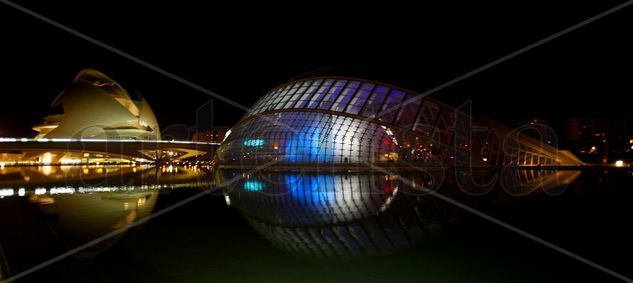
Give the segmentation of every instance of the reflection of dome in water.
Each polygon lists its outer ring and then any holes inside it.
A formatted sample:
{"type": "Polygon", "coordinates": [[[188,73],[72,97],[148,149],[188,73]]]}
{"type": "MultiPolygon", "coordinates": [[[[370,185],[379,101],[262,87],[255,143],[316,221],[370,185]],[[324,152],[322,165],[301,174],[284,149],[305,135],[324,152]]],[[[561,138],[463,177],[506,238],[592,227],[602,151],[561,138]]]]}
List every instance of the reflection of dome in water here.
{"type": "Polygon", "coordinates": [[[32,127],[39,132],[36,138],[100,138],[123,139],[154,140],[160,139],[160,133],[157,121],[153,112],[147,101],[139,96],[132,96],[115,81],[99,71],[88,69],[80,72],[75,78],[72,85],[60,94],[52,103],[52,107],[63,107],[63,114],[50,115],[44,118],[44,124],[32,127]]]}
{"type": "MultiPolygon", "coordinates": [[[[47,215],[52,216],[49,221],[49,227],[55,235],[72,247],[79,246],[130,224],[139,219],[149,216],[153,210],[159,193],[154,191],[146,193],[108,193],[86,194],[74,194],[53,196],[33,197],[31,201],[39,204],[40,211],[47,215]]],[[[82,251],[77,257],[89,257],[97,254],[108,248],[126,234],[125,230],[116,236],[95,245],[88,249],[82,251]]]]}
{"type": "Polygon", "coordinates": [[[453,222],[453,208],[431,197],[416,198],[407,195],[406,191],[397,180],[383,175],[307,175],[268,174],[255,176],[239,181],[232,187],[227,189],[227,201],[239,211],[258,232],[282,250],[305,255],[324,256],[357,256],[395,252],[423,241],[443,231],[446,224],[453,222]]]}

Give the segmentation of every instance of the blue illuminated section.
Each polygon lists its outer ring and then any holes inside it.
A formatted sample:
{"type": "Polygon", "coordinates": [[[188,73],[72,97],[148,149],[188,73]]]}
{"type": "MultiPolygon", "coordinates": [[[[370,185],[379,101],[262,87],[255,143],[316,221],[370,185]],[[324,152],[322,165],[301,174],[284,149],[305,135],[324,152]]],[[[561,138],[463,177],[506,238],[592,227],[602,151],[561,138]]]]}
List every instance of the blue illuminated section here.
{"type": "Polygon", "coordinates": [[[319,125],[318,120],[313,121],[314,125],[304,126],[298,129],[286,143],[285,150],[285,161],[292,162],[333,162],[335,155],[335,149],[333,145],[334,143],[329,140],[333,137],[330,134],[331,129],[336,127],[334,125],[330,125],[327,127],[323,127],[323,125],[319,125]]]}
{"type": "Polygon", "coordinates": [[[254,147],[263,146],[265,142],[263,139],[247,139],[249,140],[245,140],[243,143],[244,146],[254,147]]]}
{"type": "Polygon", "coordinates": [[[253,192],[261,192],[265,187],[264,183],[257,181],[251,180],[247,180],[249,181],[245,181],[243,186],[246,191],[253,192]]]}
{"type": "Polygon", "coordinates": [[[297,175],[286,175],[284,181],[292,197],[296,200],[313,208],[322,209],[330,208],[336,200],[334,185],[334,178],[330,175],[309,176],[297,175]]]}

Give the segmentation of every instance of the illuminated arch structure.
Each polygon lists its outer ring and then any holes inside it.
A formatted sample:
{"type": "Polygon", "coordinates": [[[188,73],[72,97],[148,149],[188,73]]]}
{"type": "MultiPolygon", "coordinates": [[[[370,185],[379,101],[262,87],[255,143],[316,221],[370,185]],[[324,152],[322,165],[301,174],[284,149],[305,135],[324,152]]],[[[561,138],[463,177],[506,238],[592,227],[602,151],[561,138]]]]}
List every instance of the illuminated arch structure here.
{"type": "Polygon", "coordinates": [[[515,166],[546,166],[577,165],[582,164],[573,154],[563,151],[489,120],[482,119],[474,126],[469,115],[436,100],[393,86],[354,78],[332,77],[317,77],[296,80],[277,87],[261,98],[231,131],[218,151],[218,160],[225,166],[244,166],[274,161],[291,166],[322,164],[326,165],[375,164],[399,164],[404,166],[433,165],[469,165],[488,167],[515,166]],[[486,127],[485,131],[470,131],[475,127],[486,127]]]}
{"type": "Polygon", "coordinates": [[[33,127],[38,133],[34,139],[0,138],[0,165],[9,164],[34,164],[96,163],[168,160],[177,160],[205,154],[214,150],[214,144],[183,141],[162,141],[158,122],[147,100],[139,95],[131,95],[118,83],[99,71],[89,69],[81,71],[76,77],[71,85],[55,98],[50,107],[63,107],[63,113],[44,117],[44,123],[33,127]]]}

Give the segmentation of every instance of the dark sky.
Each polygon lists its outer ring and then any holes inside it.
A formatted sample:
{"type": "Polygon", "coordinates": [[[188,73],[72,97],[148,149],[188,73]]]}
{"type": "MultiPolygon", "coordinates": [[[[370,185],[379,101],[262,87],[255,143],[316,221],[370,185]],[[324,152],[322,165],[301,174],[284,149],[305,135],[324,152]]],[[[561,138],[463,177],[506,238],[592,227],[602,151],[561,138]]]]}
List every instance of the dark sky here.
{"type": "MultiPolygon", "coordinates": [[[[296,76],[321,70],[330,70],[384,81],[422,92],[617,5],[623,1],[596,1],[592,4],[569,2],[535,1],[481,4],[448,2],[442,6],[398,3],[393,1],[378,4],[358,3],[354,5],[320,1],[289,5],[235,3],[232,7],[222,3],[214,7],[205,1],[128,3],[107,1],[72,3],[60,1],[19,1],[22,5],[245,105],[249,106],[274,86],[296,76]]],[[[629,7],[434,94],[435,98],[455,105],[469,99],[473,101],[474,111],[504,122],[537,115],[552,120],[575,116],[631,115],[633,64],[631,36],[633,29],[633,7],[629,7]]],[[[104,72],[132,91],[140,91],[152,105],[162,127],[179,123],[194,126],[196,109],[208,101],[210,97],[8,7],[0,4],[2,92],[0,119],[0,136],[32,136],[31,125],[41,122],[41,117],[51,112],[50,103],[82,68],[95,68],[104,72]]],[[[242,110],[220,102],[215,102],[214,124],[230,126],[243,114],[242,110]]]]}

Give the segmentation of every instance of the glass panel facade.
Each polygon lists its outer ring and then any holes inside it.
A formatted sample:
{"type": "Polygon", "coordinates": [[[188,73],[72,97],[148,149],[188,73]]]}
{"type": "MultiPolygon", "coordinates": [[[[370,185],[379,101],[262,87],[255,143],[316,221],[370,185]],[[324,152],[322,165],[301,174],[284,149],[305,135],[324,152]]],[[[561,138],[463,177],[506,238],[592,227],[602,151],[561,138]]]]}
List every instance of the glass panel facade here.
{"type": "Polygon", "coordinates": [[[274,108],[275,110],[280,109],[284,108],[283,107],[291,97],[293,97],[298,90],[299,90],[301,83],[297,83],[293,85],[289,91],[281,96],[279,101],[277,102],[275,102],[274,108]]]}
{"type": "Polygon", "coordinates": [[[319,105],[327,93],[334,82],[334,80],[326,80],[319,88],[317,91],[310,100],[307,108],[314,109],[319,105]]]}
{"type": "Polygon", "coordinates": [[[419,109],[422,98],[418,96],[412,95],[408,95],[403,103],[400,111],[396,119],[395,124],[399,125],[406,129],[412,129],[419,109]]]}
{"type": "Polygon", "coordinates": [[[270,102],[271,98],[275,96],[281,90],[277,89],[275,90],[270,92],[256,103],[254,107],[250,111],[254,114],[258,114],[262,112],[263,111],[263,107],[269,102],[270,102]]]}
{"type": "Polygon", "coordinates": [[[329,110],[334,102],[335,101],[336,101],[339,95],[340,94],[347,83],[347,81],[343,80],[339,80],[334,83],[334,84],[329,90],[327,94],[325,96],[321,101],[319,108],[325,110],[329,110]]]}
{"type": "Polygon", "coordinates": [[[367,117],[374,118],[376,114],[378,114],[390,90],[389,88],[381,86],[376,86],[373,91],[370,97],[367,101],[360,115],[367,117]]]}
{"type": "Polygon", "coordinates": [[[363,83],[360,88],[360,89],[350,102],[347,108],[346,112],[352,114],[358,114],[361,110],[363,106],[366,102],[369,96],[373,90],[375,86],[374,84],[367,83],[363,83]]]}
{"type": "Polygon", "coordinates": [[[319,88],[323,82],[323,80],[315,80],[314,82],[306,91],[301,97],[297,103],[294,108],[305,108],[308,103],[310,99],[319,88]]]}
{"type": "Polygon", "coordinates": [[[268,106],[264,108],[267,111],[272,110],[275,108],[291,89],[293,85],[291,84],[289,84],[279,93],[272,97],[271,100],[270,104],[268,104],[268,106]]]}
{"type": "Polygon", "coordinates": [[[491,155],[490,149],[472,148],[474,144],[468,126],[472,118],[432,99],[424,98],[403,90],[360,80],[332,78],[311,78],[285,84],[271,91],[258,101],[237,126],[232,129],[232,133],[218,150],[219,159],[224,162],[256,162],[273,160],[292,163],[350,163],[402,161],[427,163],[436,160],[455,160],[456,151],[472,150],[491,160],[494,158],[496,165],[505,164],[527,165],[534,164],[555,164],[555,160],[533,149],[517,148],[508,154],[504,153],[497,147],[498,156],[491,155]],[[456,125],[458,115],[460,123],[456,125]]]}
{"type": "Polygon", "coordinates": [[[312,85],[313,84],[313,80],[308,80],[303,82],[301,86],[297,91],[286,103],[283,107],[284,109],[293,108],[296,104],[300,97],[301,97],[305,94],[308,87],[312,85]]]}
{"type": "Polygon", "coordinates": [[[380,111],[377,115],[379,120],[389,123],[392,123],[396,115],[400,110],[403,101],[407,94],[401,90],[393,89],[387,98],[380,111]]]}
{"type": "Polygon", "coordinates": [[[354,163],[387,161],[395,156],[397,149],[393,141],[394,137],[390,134],[386,127],[372,123],[342,116],[309,112],[298,112],[294,113],[280,113],[274,116],[268,116],[264,119],[253,119],[233,129],[229,139],[218,152],[219,158],[224,161],[241,161],[262,162],[276,160],[293,163],[354,163]]]}
{"type": "Polygon", "coordinates": [[[332,107],[332,111],[342,112],[344,111],[351,99],[353,97],[357,90],[360,83],[359,82],[351,81],[353,82],[349,82],[345,88],[332,107]]]}
{"type": "Polygon", "coordinates": [[[422,108],[419,111],[417,120],[414,126],[414,131],[423,133],[425,135],[430,137],[433,133],[434,128],[438,113],[440,109],[440,105],[432,102],[428,100],[424,100],[422,108]]]}
{"type": "MultiPolygon", "coordinates": [[[[229,138],[218,152],[220,159],[224,161],[255,162],[275,161],[294,163],[343,163],[388,162],[399,160],[417,161],[428,160],[430,155],[447,152],[438,141],[434,147],[431,135],[437,118],[445,124],[446,118],[438,118],[440,105],[429,100],[424,100],[404,91],[366,82],[340,79],[311,79],[288,84],[272,91],[256,104],[252,112],[265,115],[257,119],[251,119],[233,129],[229,138]],[[423,133],[429,138],[420,140],[405,131],[413,130],[423,133]],[[301,112],[301,108],[327,110],[321,113],[301,112]],[[297,109],[297,112],[264,113],[281,109],[297,109]],[[383,124],[367,121],[362,116],[379,120],[383,124]],[[399,129],[390,128],[391,123],[399,129]],[[336,115],[337,111],[345,115],[336,115]],[[359,116],[354,118],[346,115],[359,116]]],[[[446,125],[440,130],[447,130],[446,125]]]]}

